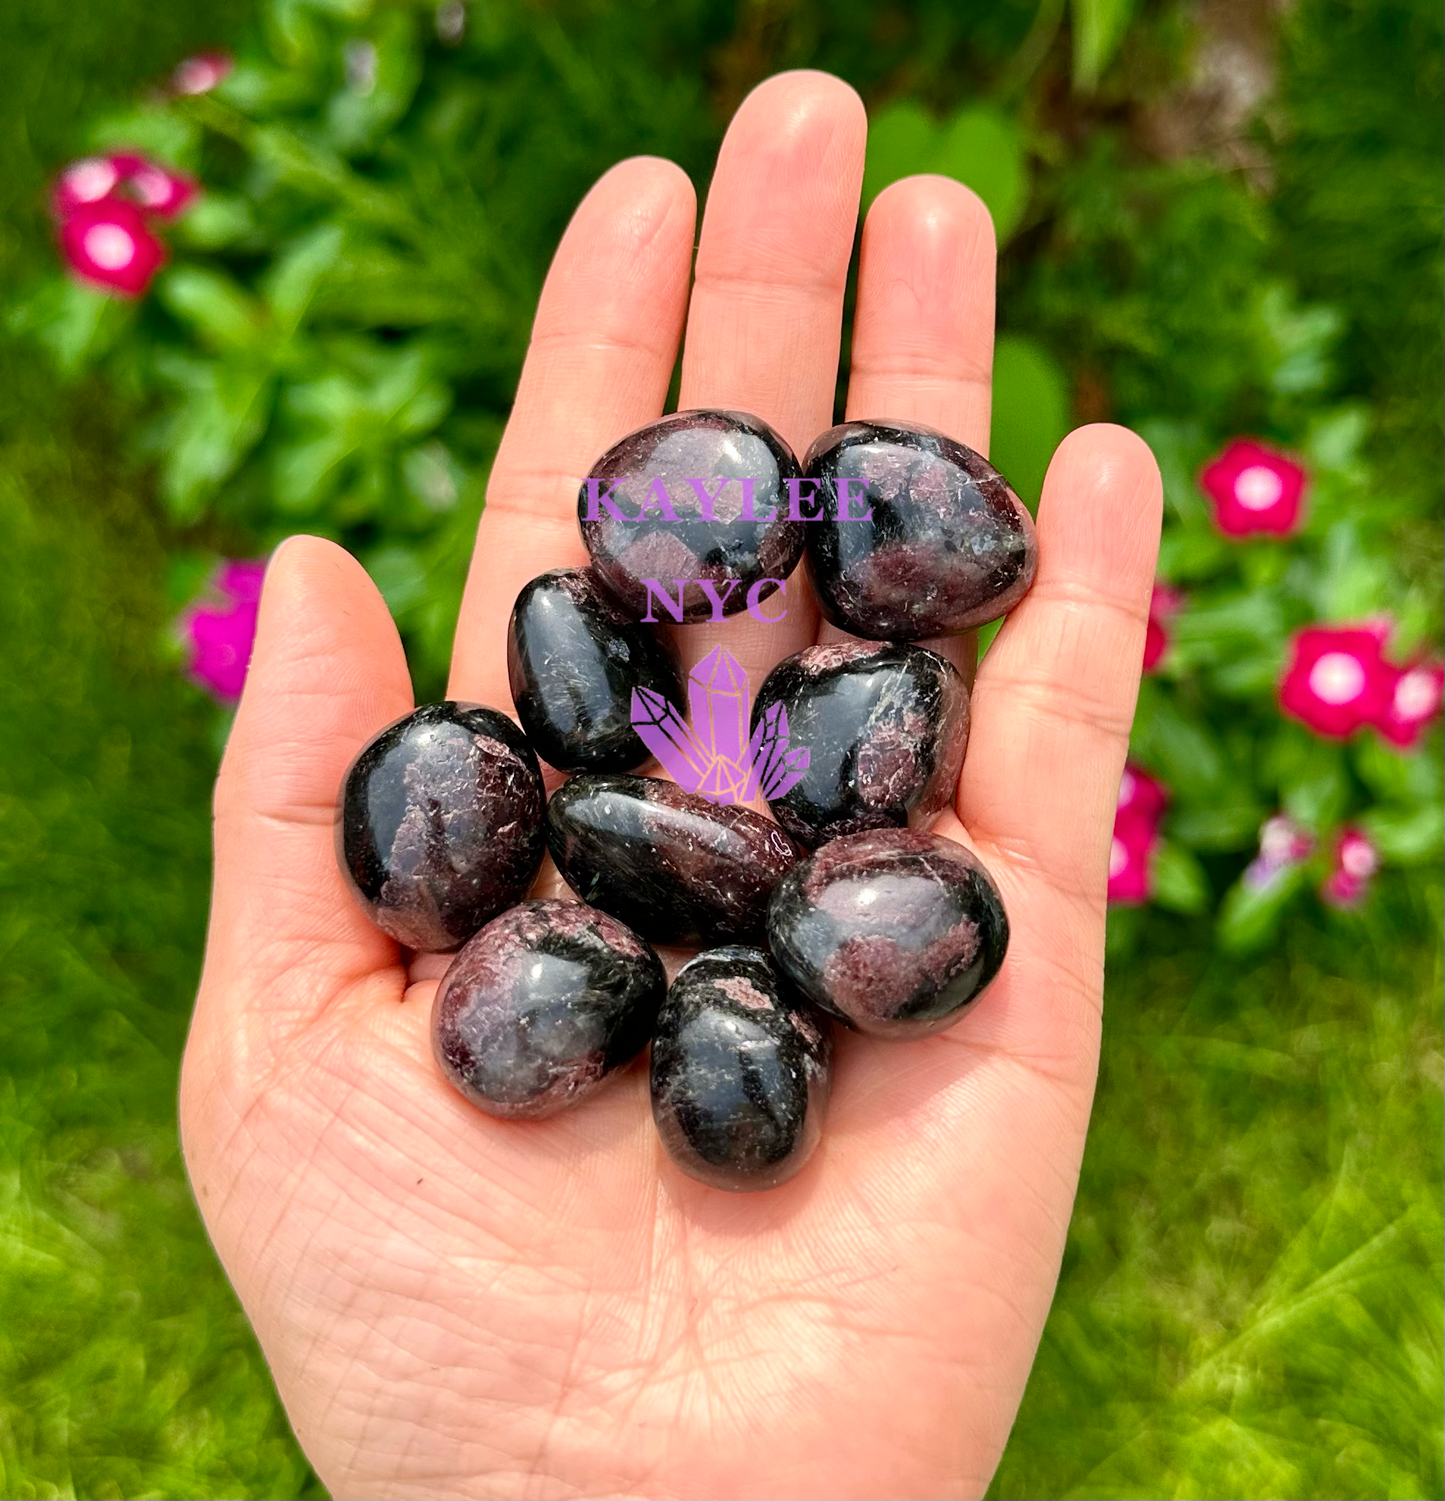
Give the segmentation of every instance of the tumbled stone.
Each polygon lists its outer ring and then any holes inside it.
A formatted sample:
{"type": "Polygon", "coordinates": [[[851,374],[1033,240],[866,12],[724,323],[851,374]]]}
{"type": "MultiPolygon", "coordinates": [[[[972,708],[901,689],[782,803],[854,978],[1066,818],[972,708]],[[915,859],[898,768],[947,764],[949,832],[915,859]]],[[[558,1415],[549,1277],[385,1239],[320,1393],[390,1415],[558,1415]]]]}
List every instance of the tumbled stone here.
{"type": "Polygon", "coordinates": [[[699,954],[679,971],[663,1003],[652,1045],[650,1072],[653,1116],[666,1151],[685,1173],[713,1187],[735,1191],[772,1188],[797,1174],[818,1143],[830,1085],[831,1039],[827,1020],[810,1011],[758,948],[727,945],[699,954]]]}
{"type": "Polygon", "coordinates": [[[696,621],[733,615],[770,597],[797,565],[804,545],[804,521],[791,518],[787,481],[801,476],[797,461],[785,441],[761,419],[742,412],[697,409],[668,416],[624,438],[594,463],[579,493],[578,517],[596,574],[636,619],[696,621]],[[649,578],[673,601],[671,610],[645,584],[649,578]]]}
{"type": "Polygon", "coordinates": [[[769,916],[769,941],[777,964],[808,1000],[865,1033],[906,1039],[939,1031],[955,1023],[1000,970],[1008,943],[1008,923],[997,887],[980,861],[963,847],[943,837],[916,830],[878,830],[849,836],[826,844],[784,877],[774,893],[769,916]]]}
{"type": "Polygon", "coordinates": [[[836,625],[864,638],[895,641],[961,633],[997,618],[1013,608],[1030,588],[1037,565],[1037,543],[1031,516],[1003,477],[975,451],[929,428],[898,423],[854,421],[834,427],[815,441],[805,459],[806,474],[831,496],[843,481],[849,497],[846,518],[840,500],[806,528],[808,574],[824,614],[836,625]]]}
{"type": "Polygon", "coordinates": [[[336,832],[339,860],[357,898],[379,928],[416,950],[443,952],[457,948],[493,916],[522,898],[536,873],[545,847],[545,794],[538,760],[515,722],[491,708],[449,701],[423,706],[381,732],[363,748],[345,775],[338,801],[336,832]]]}
{"type": "Polygon", "coordinates": [[[718,805],[662,780],[611,773],[583,773],[569,780],[553,794],[547,809],[547,844],[560,873],[582,900],[615,915],[650,942],[681,945],[712,944],[762,938],[772,888],[797,857],[793,846],[775,823],[738,805],[718,805]]]}
{"type": "Polygon", "coordinates": [[[559,770],[621,771],[640,766],[650,753],[633,726],[630,712],[632,690],[637,687],[673,704],[683,702],[677,659],[662,634],[630,617],[586,569],[558,569],[542,574],[525,585],[517,599],[508,628],[508,664],[512,696],[524,731],[540,758],[559,770]]]}
{"type": "Polygon", "coordinates": [[[812,848],[830,839],[869,829],[925,824],[951,801],[963,759],[968,732],[969,699],[963,679],[949,662],[932,651],[908,643],[844,642],[810,647],[779,663],[762,683],[752,711],[755,732],[774,706],[782,706],[791,740],[808,751],[807,769],[768,805],[780,825],[798,841],[812,848]]]}
{"type": "Polygon", "coordinates": [[[658,956],[621,922],[598,910],[575,902],[545,899],[524,902],[489,921],[458,953],[436,993],[431,1020],[433,1052],[445,1076],[461,1094],[484,1111],[504,1118],[537,1118],[557,1113],[583,1100],[646,1046],[667,986],[658,956]]]}

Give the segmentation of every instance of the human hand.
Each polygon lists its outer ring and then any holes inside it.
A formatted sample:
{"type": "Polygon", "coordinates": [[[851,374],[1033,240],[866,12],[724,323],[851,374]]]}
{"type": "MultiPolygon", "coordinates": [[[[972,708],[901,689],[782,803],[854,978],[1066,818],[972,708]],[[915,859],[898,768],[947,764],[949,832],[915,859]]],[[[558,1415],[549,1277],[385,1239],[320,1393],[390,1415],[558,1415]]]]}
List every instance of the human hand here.
{"type": "MultiPolygon", "coordinates": [[[[1100,1022],[1106,871],[1115,801],[1135,699],[1160,519],[1159,479],[1145,445],[1123,430],[1099,425],[1071,434],[1053,459],[1040,508],[1038,578],[978,668],[968,752],[954,807],[936,827],[977,851],[1000,886],[1012,925],[1008,960],[981,1002],[951,1032],[903,1044],[841,1033],[824,1141],[797,1178],[766,1194],[730,1195],[700,1186],[671,1167],[656,1139],[638,1066],[572,1113],[520,1125],[483,1116],[449,1088],[431,1059],[429,1009],[446,957],[409,957],[363,916],[336,867],[331,821],[338,783],[361,744],[413,705],[403,651],[384,603],[357,562],[328,542],[293,538],[272,558],[248,683],[217,785],[215,891],[206,963],[182,1077],[181,1120],[187,1163],[207,1227],[258,1334],[301,1444],[335,1495],[360,1496],[932,1496],[983,1492],[1012,1424],[1056,1282],[1093,1093],[1100,1022]]],[[[661,414],[686,314],[681,404],[755,411],[801,451],[832,422],[843,300],[864,156],[865,112],[850,88],[820,73],[773,77],[739,108],[718,158],[690,291],[695,209],[691,184],[666,161],[633,159],[606,173],[577,210],[546,282],[512,417],[494,467],[457,635],[450,696],[509,709],[504,627],[518,588],[543,569],[586,562],[574,519],[577,484],[612,441],[661,414]]],[[[993,231],[980,201],[956,182],[929,176],[895,184],[876,199],[864,231],[847,414],[924,422],[984,450],[988,433],[994,273],[993,231]]],[[[778,626],[739,619],[678,633],[688,666],[723,640],[752,678],[821,635],[798,574],[778,626]]]]}

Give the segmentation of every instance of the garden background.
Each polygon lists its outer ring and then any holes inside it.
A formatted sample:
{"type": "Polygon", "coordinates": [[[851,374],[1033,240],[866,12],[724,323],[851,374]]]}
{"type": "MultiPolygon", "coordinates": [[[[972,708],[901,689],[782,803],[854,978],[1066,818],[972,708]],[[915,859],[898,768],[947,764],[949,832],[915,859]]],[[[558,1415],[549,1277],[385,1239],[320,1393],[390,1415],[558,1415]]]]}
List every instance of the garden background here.
{"type": "Polygon", "coordinates": [[[195,656],[198,618],[233,628],[247,606],[215,592],[219,559],[258,556],[291,529],[336,535],[368,563],[403,626],[422,698],[440,686],[465,558],[548,256],[571,208],[597,172],[639,150],[679,159],[702,189],[729,111],[756,80],[786,66],[826,66],[859,87],[874,119],[865,195],[910,170],[948,170],[975,185],[994,211],[1002,247],[994,456],[1032,503],[1050,446],[1071,422],[1109,416],[1144,431],[1161,457],[1168,502],[1157,641],[1135,731],[1134,765],[1164,789],[1114,891],[1102,1080],[1061,1285],[1020,1416],[994,1495],[1428,1496],[1442,1493],[1440,733],[1437,725],[1341,720],[1278,685],[1318,628],[1382,676],[1439,659],[1441,546],[1441,17],[1435,0],[875,0],[654,0],[649,4],[347,0],[32,0],[0,10],[0,1020],[0,1490],[7,1496],[319,1496],[190,1200],[175,1141],[175,1073],[200,959],[208,886],[208,795],[227,714],[184,669],[225,693],[225,673],[195,656]],[[155,231],[171,258],[141,299],[110,298],[61,274],[51,185],[70,160],[127,146],[201,182],[203,193],[155,231]],[[1206,466],[1239,437],[1262,442],[1266,469],[1305,480],[1304,510],[1275,526],[1236,526],[1206,466]],[[201,93],[165,87],[178,61],[208,47],[235,54],[235,71],[201,93]],[[1345,837],[1365,840],[1365,865],[1342,863],[1345,837]]]}

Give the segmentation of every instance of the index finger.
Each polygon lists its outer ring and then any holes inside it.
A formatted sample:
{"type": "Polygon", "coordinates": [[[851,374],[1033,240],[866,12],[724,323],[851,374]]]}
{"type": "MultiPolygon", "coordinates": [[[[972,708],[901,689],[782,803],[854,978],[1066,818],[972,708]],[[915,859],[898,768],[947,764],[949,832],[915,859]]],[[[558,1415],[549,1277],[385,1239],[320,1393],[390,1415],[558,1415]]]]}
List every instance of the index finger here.
{"type": "Polygon", "coordinates": [[[517,595],[525,583],[546,569],[587,564],[576,516],[577,489],[596,458],[618,439],[662,415],[687,303],[696,208],[692,185],[678,166],[656,158],[634,158],[613,168],[589,191],[563,235],[544,286],[512,413],[494,463],[457,627],[449,691],[452,697],[481,702],[511,712],[505,654],[506,624],[517,595]]]}

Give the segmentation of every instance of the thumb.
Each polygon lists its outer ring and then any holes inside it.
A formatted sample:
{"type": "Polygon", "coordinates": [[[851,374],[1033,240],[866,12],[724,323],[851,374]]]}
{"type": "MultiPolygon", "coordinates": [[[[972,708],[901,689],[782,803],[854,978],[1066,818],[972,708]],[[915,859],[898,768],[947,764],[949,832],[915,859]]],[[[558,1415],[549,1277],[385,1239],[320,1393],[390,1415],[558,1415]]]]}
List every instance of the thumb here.
{"type": "Polygon", "coordinates": [[[402,645],[384,601],[361,565],[342,548],[318,538],[297,535],[277,548],[266,574],[251,665],[215,791],[215,860],[212,909],[197,1023],[235,1032],[262,1010],[273,1040],[310,1018],[350,983],[397,963],[399,949],[360,911],[339,869],[334,846],[334,812],[339,785],[352,758],[378,730],[410,711],[414,704],[402,645]]]}

